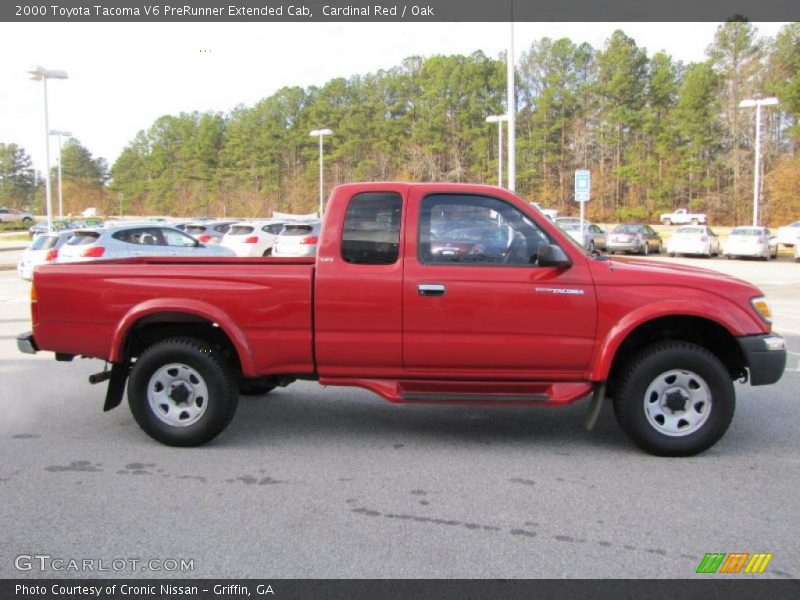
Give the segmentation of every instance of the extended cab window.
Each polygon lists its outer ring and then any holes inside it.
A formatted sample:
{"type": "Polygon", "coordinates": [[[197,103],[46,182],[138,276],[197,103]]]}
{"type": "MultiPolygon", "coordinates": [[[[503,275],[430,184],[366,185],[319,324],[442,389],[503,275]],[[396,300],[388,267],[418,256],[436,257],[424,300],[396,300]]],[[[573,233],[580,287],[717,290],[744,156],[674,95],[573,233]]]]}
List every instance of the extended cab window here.
{"type": "Polygon", "coordinates": [[[430,264],[485,264],[530,265],[535,263],[538,246],[550,243],[548,236],[526,215],[510,204],[495,198],[485,196],[456,194],[437,194],[424,197],[421,207],[419,243],[419,262],[430,264]]]}
{"type": "Polygon", "coordinates": [[[402,210],[402,197],[394,192],[368,192],[355,195],[350,201],[346,212],[342,242],[342,257],[346,262],[356,264],[383,265],[396,263],[399,254],[400,225],[402,210]]]}

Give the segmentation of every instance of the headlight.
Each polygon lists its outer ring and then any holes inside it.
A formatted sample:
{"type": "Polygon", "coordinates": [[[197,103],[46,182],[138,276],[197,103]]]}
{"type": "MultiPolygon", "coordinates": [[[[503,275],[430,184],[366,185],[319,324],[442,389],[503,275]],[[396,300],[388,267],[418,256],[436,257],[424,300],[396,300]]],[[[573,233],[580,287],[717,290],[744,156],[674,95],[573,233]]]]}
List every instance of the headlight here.
{"type": "Polygon", "coordinates": [[[772,324],[772,310],[770,304],[764,296],[760,296],[751,299],[751,304],[755,310],[763,320],[769,324],[772,324]]]}

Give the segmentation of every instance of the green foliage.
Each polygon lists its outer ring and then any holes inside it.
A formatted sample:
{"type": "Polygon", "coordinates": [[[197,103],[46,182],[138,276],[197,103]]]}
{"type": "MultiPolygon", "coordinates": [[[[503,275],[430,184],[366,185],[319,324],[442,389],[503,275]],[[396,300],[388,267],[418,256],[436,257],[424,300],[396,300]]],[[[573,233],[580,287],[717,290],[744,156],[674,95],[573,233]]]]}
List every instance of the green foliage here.
{"type": "MultiPolygon", "coordinates": [[[[588,167],[593,173],[592,201],[587,207],[592,219],[641,219],[682,206],[702,205],[716,221],[735,221],[748,213],[752,183],[752,112],[738,109],[740,99],[763,92],[779,95],[782,105],[767,116],[764,164],[770,169],[781,152],[797,151],[798,136],[792,148],[782,140],[796,128],[800,107],[800,30],[795,22],[786,26],[774,41],[758,39],[754,24],[732,21],[719,26],[705,62],[683,65],[662,51],[650,56],[622,31],[615,31],[600,50],[565,39],[542,38],[525,50],[517,67],[517,192],[566,213],[573,210],[573,170],[588,167]]],[[[273,210],[306,213],[316,210],[318,194],[318,139],[308,135],[313,128],[331,128],[334,135],[324,137],[324,191],[347,181],[406,180],[497,182],[497,125],[486,123],[486,116],[506,113],[505,61],[476,52],[468,56],[410,57],[391,69],[330,80],[319,87],[285,87],[252,106],[237,106],[229,114],[189,113],[162,116],[131,140],[111,169],[110,200],[114,208],[121,202],[124,212],[266,216],[273,210]]]]}
{"type": "Polygon", "coordinates": [[[31,159],[27,154],[24,149],[13,143],[9,144],[0,143],[0,205],[15,208],[22,208],[31,204],[36,188],[36,180],[31,159]]]}

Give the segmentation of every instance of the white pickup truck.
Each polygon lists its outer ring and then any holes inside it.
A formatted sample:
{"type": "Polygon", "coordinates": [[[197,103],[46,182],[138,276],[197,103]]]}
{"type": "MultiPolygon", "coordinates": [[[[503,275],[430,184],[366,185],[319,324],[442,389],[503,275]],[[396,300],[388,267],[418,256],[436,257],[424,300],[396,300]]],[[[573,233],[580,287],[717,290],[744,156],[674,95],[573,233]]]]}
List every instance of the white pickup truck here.
{"type": "Polygon", "coordinates": [[[694,225],[707,223],[707,215],[703,213],[689,213],[687,209],[681,208],[672,213],[660,214],[660,222],[662,225],[683,224],[690,224],[694,225]]]}

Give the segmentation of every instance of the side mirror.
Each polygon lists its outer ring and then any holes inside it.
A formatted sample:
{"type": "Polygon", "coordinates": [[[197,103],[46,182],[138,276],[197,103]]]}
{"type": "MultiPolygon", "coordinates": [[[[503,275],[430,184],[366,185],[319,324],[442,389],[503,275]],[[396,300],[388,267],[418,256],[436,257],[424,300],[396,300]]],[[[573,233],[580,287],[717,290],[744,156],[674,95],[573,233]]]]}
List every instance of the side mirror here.
{"type": "Polygon", "coordinates": [[[558,245],[552,244],[547,244],[539,247],[537,253],[537,264],[541,267],[567,268],[572,266],[572,261],[558,245]]]}

